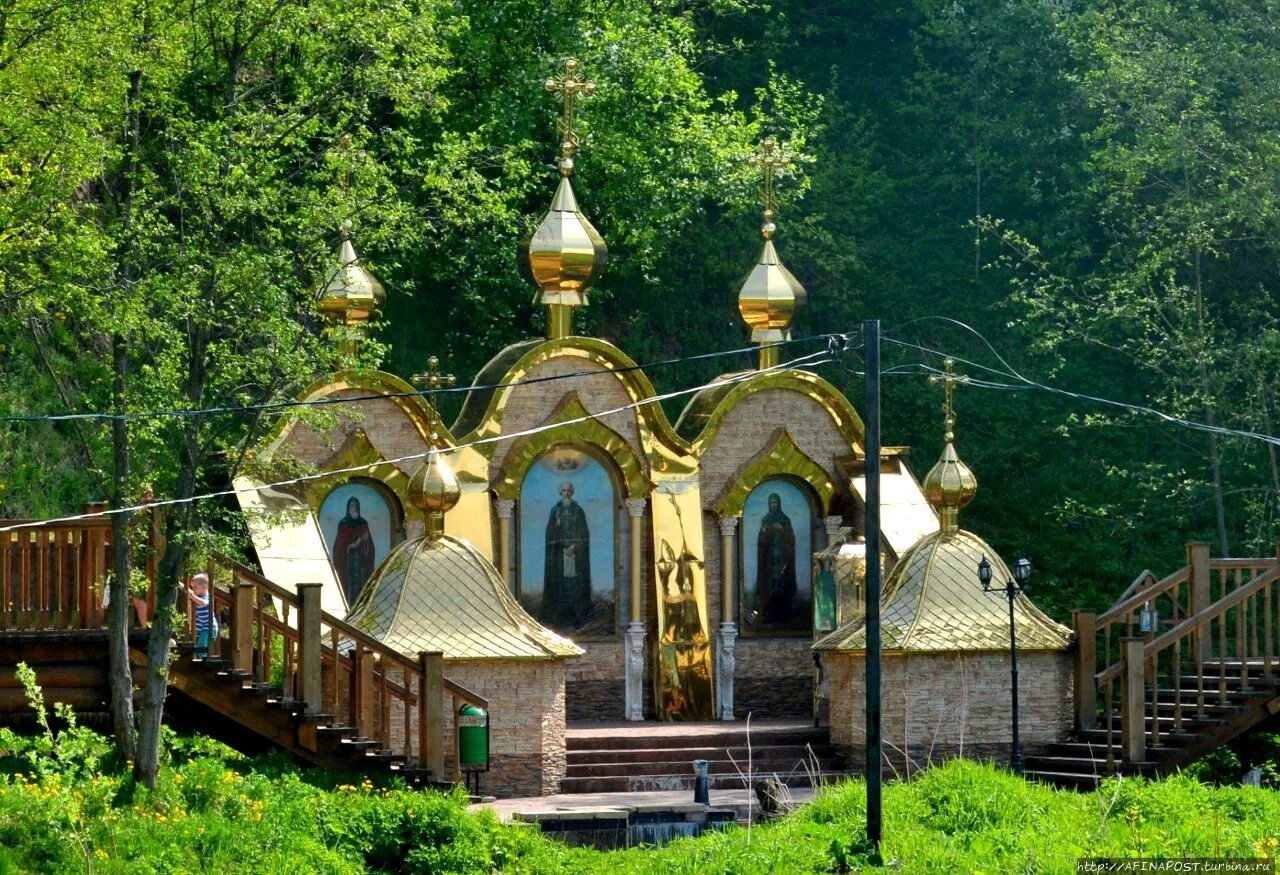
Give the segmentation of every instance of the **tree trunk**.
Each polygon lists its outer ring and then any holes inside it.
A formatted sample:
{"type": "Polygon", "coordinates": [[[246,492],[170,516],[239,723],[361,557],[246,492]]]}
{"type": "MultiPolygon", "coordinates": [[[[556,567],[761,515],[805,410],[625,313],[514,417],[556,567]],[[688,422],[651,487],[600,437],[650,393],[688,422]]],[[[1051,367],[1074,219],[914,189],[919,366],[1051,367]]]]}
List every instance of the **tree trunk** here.
{"type": "MultiPolygon", "coordinates": [[[[128,514],[116,513],[112,516],[113,571],[109,586],[110,602],[107,617],[109,653],[109,681],[114,734],[121,758],[129,762],[136,759],[133,700],[133,689],[128,638],[132,549],[128,514]]],[[[112,427],[113,461],[113,484],[112,505],[115,510],[128,506],[128,483],[130,471],[128,423],[122,417],[114,420],[112,427]]],[[[113,337],[114,409],[118,417],[125,412],[126,379],[128,363],[124,340],[119,334],[113,337]]]]}

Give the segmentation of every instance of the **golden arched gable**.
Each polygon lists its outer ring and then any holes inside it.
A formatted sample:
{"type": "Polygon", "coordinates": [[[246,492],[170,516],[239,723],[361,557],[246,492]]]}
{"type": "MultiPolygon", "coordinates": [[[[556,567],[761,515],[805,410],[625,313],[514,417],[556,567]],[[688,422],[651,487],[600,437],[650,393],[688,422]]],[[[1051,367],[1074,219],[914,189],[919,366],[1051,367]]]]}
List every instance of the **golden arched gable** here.
{"type": "Polygon", "coordinates": [[[798,448],[784,427],[778,427],[762,450],[742,465],[728,481],[722,491],[710,504],[710,509],[723,519],[741,516],[746,502],[752,491],[769,477],[790,476],[802,481],[812,488],[820,501],[820,511],[824,514],[830,511],[837,488],[836,483],[825,469],[798,448]]]}
{"type": "MultiPolygon", "coordinates": [[[[493,359],[476,378],[477,388],[469,394],[454,429],[461,443],[487,441],[476,448],[492,457],[496,440],[502,433],[503,412],[515,391],[536,367],[557,358],[576,358],[593,363],[615,377],[631,400],[644,453],[651,468],[657,472],[692,473],[695,469],[689,446],[675,431],[655,397],[656,393],[648,378],[631,359],[611,344],[599,339],[573,336],[553,340],[526,342],[509,347],[493,359]]],[[[551,383],[548,392],[556,391],[551,383]]]]}
{"type": "Polygon", "coordinates": [[[490,487],[498,498],[517,499],[525,476],[532,465],[555,445],[572,445],[593,447],[613,460],[621,474],[623,487],[627,498],[640,498],[648,495],[652,488],[641,459],[621,435],[601,423],[588,412],[577,394],[571,392],[560,401],[547,424],[560,424],[515,440],[505,457],[502,469],[490,487]]]}
{"type": "MultiPolygon", "coordinates": [[[[391,402],[402,411],[424,443],[428,443],[432,428],[431,412],[417,389],[396,375],[377,370],[347,369],[335,373],[314,383],[305,390],[298,400],[305,403],[322,401],[352,391],[375,400],[391,402]]],[[[267,437],[260,455],[269,459],[301,421],[296,417],[289,417],[278,426],[275,434],[267,437]]],[[[455,443],[449,430],[440,421],[435,429],[440,439],[451,447],[455,443]]],[[[360,402],[327,404],[336,410],[346,407],[360,409],[360,402]]],[[[403,463],[411,469],[416,468],[416,461],[403,463]]]]}
{"type": "Polygon", "coordinates": [[[808,397],[826,411],[836,428],[856,453],[860,455],[864,452],[864,425],[860,417],[842,393],[820,376],[802,370],[786,369],[759,373],[743,378],[738,374],[727,375],[725,382],[714,384],[696,395],[684,410],[676,425],[676,429],[683,440],[688,442],[695,456],[701,456],[714,442],[727,415],[744,399],[754,394],[773,389],[793,391],[808,397]]]}
{"type": "Polygon", "coordinates": [[[332,490],[345,483],[361,479],[379,482],[399,500],[401,515],[407,506],[407,486],[410,478],[400,467],[386,460],[372,444],[363,429],[356,429],[327,465],[331,472],[301,483],[306,501],[314,513],[318,514],[325,499],[332,490]]]}

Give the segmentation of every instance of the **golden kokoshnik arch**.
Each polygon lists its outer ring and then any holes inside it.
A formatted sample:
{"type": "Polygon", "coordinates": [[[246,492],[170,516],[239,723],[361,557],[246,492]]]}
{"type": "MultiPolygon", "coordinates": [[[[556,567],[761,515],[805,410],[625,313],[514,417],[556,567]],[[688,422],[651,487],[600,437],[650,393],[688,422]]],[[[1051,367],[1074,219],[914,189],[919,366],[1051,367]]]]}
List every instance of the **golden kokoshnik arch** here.
{"type": "MultiPolygon", "coordinates": [[[[652,471],[667,473],[692,473],[697,469],[688,443],[678,435],[655,398],[656,393],[648,378],[629,357],[608,342],[594,338],[574,336],[554,340],[526,342],[509,347],[489,362],[476,378],[477,385],[492,385],[497,387],[470,392],[454,428],[462,443],[489,440],[476,448],[491,458],[497,443],[491,441],[503,433],[503,412],[517,389],[528,390],[528,383],[523,383],[536,368],[555,359],[576,359],[596,365],[598,369],[582,369],[582,376],[608,374],[617,380],[631,401],[644,454],[652,471]]],[[[571,388],[574,382],[570,378],[563,381],[564,388],[571,388]]],[[[590,415],[584,406],[576,416],[590,415]]],[[[589,423],[579,423],[570,428],[581,429],[589,423]]]]}
{"type": "Polygon", "coordinates": [[[784,476],[794,478],[808,485],[818,499],[820,515],[829,513],[838,487],[829,473],[797,447],[784,426],[774,430],[766,447],[742,465],[728,480],[722,491],[711,503],[710,508],[721,519],[740,517],[750,494],[764,481],[773,477],[784,476]]]}
{"type": "Polygon", "coordinates": [[[763,372],[743,379],[713,385],[694,396],[678,420],[676,429],[682,440],[687,441],[694,455],[701,456],[713,445],[729,413],[746,398],[763,391],[780,390],[796,392],[808,398],[825,410],[840,433],[857,454],[864,452],[864,424],[857,412],[841,392],[820,376],[801,370],[788,369],[763,372]]]}
{"type": "Polygon", "coordinates": [[[590,415],[575,391],[561,399],[546,424],[565,423],[518,439],[510,448],[504,459],[502,468],[490,487],[499,499],[518,499],[525,476],[534,463],[555,446],[569,445],[591,450],[613,461],[617,469],[626,498],[647,497],[653,486],[646,474],[643,462],[630,445],[622,436],[593,418],[577,421],[590,415]]]}
{"type": "MultiPolygon", "coordinates": [[[[304,403],[324,400],[344,391],[353,390],[372,399],[369,403],[388,401],[400,408],[425,443],[429,443],[432,426],[432,417],[429,409],[416,388],[397,376],[383,371],[359,369],[346,369],[335,373],[310,385],[297,399],[304,403]]],[[[284,442],[290,433],[301,421],[298,417],[292,416],[283,420],[263,442],[262,458],[269,459],[284,442]]],[[[441,421],[435,429],[440,439],[452,447],[456,443],[450,432],[441,421]]],[[[349,406],[357,410],[361,410],[361,404],[357,402],[349,406]]],[[[329,405],[340,410],[345,406],[341,404],[329,405]]]]}

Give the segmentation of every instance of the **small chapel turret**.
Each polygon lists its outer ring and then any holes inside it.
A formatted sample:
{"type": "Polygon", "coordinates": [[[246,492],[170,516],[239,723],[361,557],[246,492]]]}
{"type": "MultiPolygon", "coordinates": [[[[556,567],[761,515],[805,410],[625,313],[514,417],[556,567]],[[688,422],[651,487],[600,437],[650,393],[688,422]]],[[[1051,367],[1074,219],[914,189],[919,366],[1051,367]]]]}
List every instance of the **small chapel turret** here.
{"type": "Polygon", "coordinates": [[[386,304],[386,292],[380,282],[362,265],[350,236],[350,227],[345,224],[340,228],[341,236],[336,264],[327,272],[325,281],[316,289],[316,302],[318,310],[334,325],[339,335],[339,350],[343,357],[353,358],[358,348],[359,338],[366,329],[367,322],[378,314],[386,304]]]}
{"type": "Polygon", "coordinates": [[[557,125],[561,138],[558,167],[561,178],[550,209],[529,239],[521,241],[519,248],[520,261],[540,290],[536,301],[546,307],[546,337],[551,340],[573,335],[572,315],[575,308],[587,304],[587,289],[604,273],[608,255],[606,243],[577,205],[571,182],[574,165],[573,155],[579,144],[579,136],[574,127],[574,103],[577,96],[591,96],[596,90],[595,83],[580,77],[578,62],[570,57],[563,62],[563,74],[546,79],[545,90],[561,94],[564,109],[557,125]]]}
{"type": "Polygon", "coordinates": [[[773,240],[776,230],[777,206],[774,196],[774,181],[777,170],[790,166],[793,160],[790,153],[771,138],[766,138],[748,159],[749,165],[763,174],[761,193],[763,201],[763,220],[760,230],[764,241],[760,256],[741,283],[738,299],[739,310],[751,333],[752,342],[760,345],[759,366],[762,370],[777,366],[780,360],[779,344],[790,339],[790,327],[797,311],[807,298],[805,288],[782,263],[777,253],[773,240]]]}

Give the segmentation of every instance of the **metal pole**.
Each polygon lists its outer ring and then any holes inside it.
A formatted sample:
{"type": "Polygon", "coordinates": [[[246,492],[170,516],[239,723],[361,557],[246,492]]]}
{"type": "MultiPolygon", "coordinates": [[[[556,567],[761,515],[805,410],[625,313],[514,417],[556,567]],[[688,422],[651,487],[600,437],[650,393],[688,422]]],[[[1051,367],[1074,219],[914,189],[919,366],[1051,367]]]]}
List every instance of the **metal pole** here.
{"type": "Polygon", "coordinates": [[[1020,751],[1019,736],[1018,670],[1017,665],[1015,624],[1014,619],[1014,601],[1018,590],[1013,581],[1008,581],[1006,585],[1006,591],[1009,607],[1011,656],[1012,708],[1012,746],[1010,766],[1015,774],[1020,774],[1022,770],[1022,763],[1020,751]]]}
{"type": "Polygon", "coordinates": [[[866,737],[867,839],[878,854],[882,836],[881,642],[880,605],[880,453],[880,327],[878,319],[864,322],[865,340],[865,385],[866,389],[865,430],[865,473],[866,493],[865,516],[866,561],[866,737]]]}

